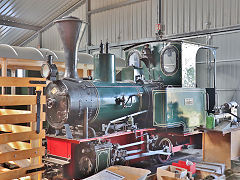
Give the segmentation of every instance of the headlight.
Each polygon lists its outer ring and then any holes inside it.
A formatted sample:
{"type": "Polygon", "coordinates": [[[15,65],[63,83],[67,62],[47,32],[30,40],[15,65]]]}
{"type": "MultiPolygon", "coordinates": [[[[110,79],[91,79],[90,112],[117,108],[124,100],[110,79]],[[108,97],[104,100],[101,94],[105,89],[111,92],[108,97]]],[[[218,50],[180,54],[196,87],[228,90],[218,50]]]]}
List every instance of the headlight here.
{"type": "Polygon", "coordinates": [[[48,78],[49,77],[51,73],[51,69],[49,64],[43,64],[41,68],[41,76],[44,78],[48,78]]]}

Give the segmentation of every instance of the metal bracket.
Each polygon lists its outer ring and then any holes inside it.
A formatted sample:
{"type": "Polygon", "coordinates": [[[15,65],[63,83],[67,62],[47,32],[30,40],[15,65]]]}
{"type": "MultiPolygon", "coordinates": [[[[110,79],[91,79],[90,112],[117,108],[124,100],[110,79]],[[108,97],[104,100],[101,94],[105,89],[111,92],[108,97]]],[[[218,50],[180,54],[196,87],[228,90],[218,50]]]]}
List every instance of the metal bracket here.
{"type": "Polygon", "coordinates": [[[46,169],[44,166],[39,168],[30,169],[26,171],[26,174],[28,174],[40,171],[45,171],[46,169]]]}
{"type": "Polygon", "coordinates": [[[237,121],[240,122],[240,117],[239,117],[231,112],[229,112],[229,114],[237,118],[237,121]]]}
{"type": "Polygon", "coordinates": [[[29,83],[32,84],[46,84],[46,81],[36,81],[30,80],[29,83]]]}
{"type": "Polygon", "coordinates": [[[66,132],[66,138],[69,139],[73,139],[72,132],[71,132],[69,124],[64,124],[64,125],[66,132]]]}
{"type": "Polygon", "coordinates": [[[109,130],[111,124],[120,122],[121,121],[125,119],[130,117],[131,115],[133,117],[140,114],[147,112],[147,110],[143,110],[145,111],[142,111],[135,113],[125,116],[122,117],[111,121],[109,122],[105,130],[105,135],[109,134],[108,133],[108,129],[109,130]]]}
{"type": "Polygon", "coordinates": [[[89,128],[88,121],[88,106],[84,112],[84,119],[83,134],[84,138],[87,139],[88,137],[88,126],[89,128]]]}
{"type": "Polygon", "coordinates": [[[37,95],[37,122],[36,133],[39,134],[40,132],[40,114],[41,108],[40,99],[42,91],[40,89],[39,91],[35,91],[37,95]]]}
{"type": "Polygon", "coordinates": [[[56,136],[60,135],[60,131],[61,130],[57,129],[55,131],[55,136],[56,136]]]}

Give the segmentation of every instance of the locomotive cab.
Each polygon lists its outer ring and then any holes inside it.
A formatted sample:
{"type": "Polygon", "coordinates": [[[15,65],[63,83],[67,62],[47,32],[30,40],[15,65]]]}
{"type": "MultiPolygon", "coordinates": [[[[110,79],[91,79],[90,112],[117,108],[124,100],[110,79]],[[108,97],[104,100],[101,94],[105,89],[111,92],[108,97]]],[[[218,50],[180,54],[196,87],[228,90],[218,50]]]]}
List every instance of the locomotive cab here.
{"type": "MultiPolygon", "coordinates": [[[[153,127],[168,128],[176,128],[181,127],[181,132],[192,132],[196,127],[205,126],[206,118],[206,109],[209,109],[209,95],[206,93],[205,88],[197,88],[196,77],[196,56],[199,49],[206,49],[211,51],[215,60],[216,48],[209,46],[194,43],[185,41],[170,41],[168,42],[155,42],[136,46],[126,50],[127,64],[132,66],[123,69],[121,73],[122,80],[134,80],[136,76],[144,77],[145,81],[161,80],[164,84],[164,88],[157,90],[153,90],[153,120],[152,125],[153,127]]],[[[215,85],[215,81],[212,86],[214,88],[207,88],[214,90],[215,85]]]]}

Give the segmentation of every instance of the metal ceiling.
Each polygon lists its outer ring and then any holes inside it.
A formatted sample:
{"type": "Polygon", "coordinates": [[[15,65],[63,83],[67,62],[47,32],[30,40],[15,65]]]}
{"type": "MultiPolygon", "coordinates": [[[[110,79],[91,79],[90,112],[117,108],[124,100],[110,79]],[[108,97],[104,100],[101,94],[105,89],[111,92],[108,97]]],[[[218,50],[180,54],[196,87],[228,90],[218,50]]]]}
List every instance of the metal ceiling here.
{"type": "Polygon", "coordinates": [[[12,45],[18,45],[24,40],[48,24],[81,1],[82,0],[1,0],[0,3],[0,43],[12,45]]]}

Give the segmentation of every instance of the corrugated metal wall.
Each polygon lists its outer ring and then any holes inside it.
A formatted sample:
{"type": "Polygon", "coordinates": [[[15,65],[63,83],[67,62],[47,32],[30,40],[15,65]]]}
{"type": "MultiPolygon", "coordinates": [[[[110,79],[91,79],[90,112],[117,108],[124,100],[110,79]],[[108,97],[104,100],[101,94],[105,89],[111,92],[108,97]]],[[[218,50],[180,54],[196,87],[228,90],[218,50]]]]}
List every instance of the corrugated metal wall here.
{"type": "MultiPolygon", "coordinates": [[[[102,12],[91,15],[91,33],[92,45],[99,45],[102,39],[104,43],[107,39],[110,43],[117,43],[125,41],[140,39],[151,37],[155,37],[155,26],[158,22],[158,0],[143,0],[142,2],[134,3],[127,6],[116,8],[102,12]]],[[[62,44],[55,26],[52,27],[43,32],[42,35],[43,40],[42,40],[44,48],[48,48],[54,50],[62,50],[62,44]]],[[[91,6],[91,10],[97,9],[103,7],[122,2],[127,0],[92,0],[91,6]]],[[[86,20],[86,5],[84,4],[69,15],[78,17],[83,20],[86,20]]],[[[32,46],[37,47],[38,41],[34,39],[24,46],[32,46]]],[[[86,34],[81,43],[80,47],[85,49],[86,45],[86,34]]]]}
{"type": "MultiPolygon", "coordinates": [[[[180,34],[185,33],[217,28],[228,27],[234,25],[240,24],[240,4],[239,0],[162,0],[162,23],[164,26],[164,35],[180,34]]],[[[125,6],[105,11],[91,15],[91,33],[92,45],[99,45],[101,40],[105,41],[107,40],[112,43],[119,43],[119,42],[146,38],[151,37],[155,37],[155,27],[159,20],[159,0],[143,0],[143,1],[125,6]]],[[[62,46],[55,27],[51,27],[51,28],[43,32],[43,46],[52,49],[60,50],[62,46]]],[[[91,10],[110,6],[114,4],[122,2],[127,0],[91,0],[91,10]]],[[[86,18],[86,5],[84,4],[73,12],[70,14],[85,20],[86,18]]],[[[86,36],[80,45],[84,49],[86,42],[86,36]]],[[[26,45],[37,45],[36,40],[35,43],[31,42],[26,45]]]]}
{"type": "MultiPolygon", "coordinates": [[[[98,45],[101,40],[105,41],[107,40],[112,43],[118,43],[124,41],[134,40],[139,39],[150,37],[155,37],[155,26],[158,22],[158,0],[144,0],[144,1],[126,6],[106,11],[92,15],[92,45],[98,45]]],[[[116,0],[101,0],[97,1],[93,1],[92,6],[93,10],[104,6],[108,6],[114,3],[118,3],[122,1],[116,0]]]]}
{"type": "Polygon", "coordinates": [[[185,33],[217,28],[226,27],[239,24],[240,22],[240,0],[162,0],[163,10],[162,14],[163,16],[163,23],[165,26],[165,35],[178,34],[185,33]]]}
{"type": "Polygon", "coordinates": [[[236,32],[213,35],[211,41],[213,45],[219,47],[217,51],[217,86],[219,97],[219,102],[220,104],[234,100],[238,102],[240,105],[240,70],[239,72],[240,66],[240,53],[239,49],[240,45],[240,31],[236,32]]]}

